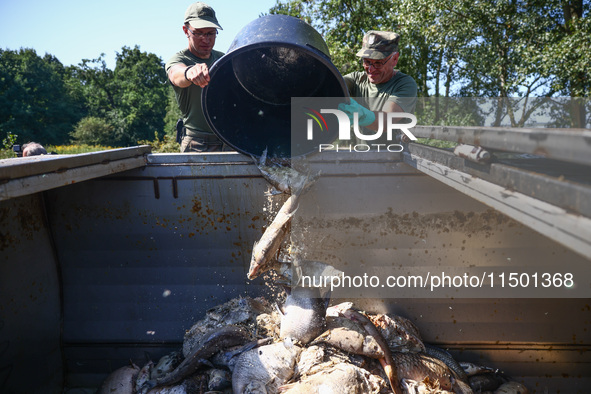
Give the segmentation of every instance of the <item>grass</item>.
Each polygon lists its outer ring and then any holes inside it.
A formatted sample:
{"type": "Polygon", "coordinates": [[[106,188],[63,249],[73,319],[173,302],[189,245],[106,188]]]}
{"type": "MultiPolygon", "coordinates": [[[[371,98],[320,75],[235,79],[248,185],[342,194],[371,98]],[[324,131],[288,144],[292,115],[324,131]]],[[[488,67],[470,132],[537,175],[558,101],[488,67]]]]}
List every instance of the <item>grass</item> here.
{"type": "Polygon", "coordinates": [[[117,149],[109,146],[93,145],[89,145],[83,144],[81,145],[59,145],[57,146],[49,145],[45,147],[48,153],[50,152],[54,152],[57,154],[76,154],[92,152],[107,150],[117,149]]]}

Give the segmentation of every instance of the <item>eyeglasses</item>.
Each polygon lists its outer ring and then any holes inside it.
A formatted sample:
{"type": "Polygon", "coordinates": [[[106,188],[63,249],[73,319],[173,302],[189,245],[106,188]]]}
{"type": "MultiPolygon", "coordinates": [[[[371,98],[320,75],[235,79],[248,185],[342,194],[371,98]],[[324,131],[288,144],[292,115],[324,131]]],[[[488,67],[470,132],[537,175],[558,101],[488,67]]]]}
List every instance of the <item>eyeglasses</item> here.
{"type": "Polygon", "coordinates": [[[386,59],[379,61],[372,61],[366,58],[363,59],[363,65],[364,67],[368,67],[372,66],[377,69],[381,69],[390,59],[394,54],[389,55],[386,59]]]}
{"type": "Polygon", "coordinates": [[[193,31],[187,27],[187,30],[194,36],[201,39],[204,38],[215,38],[219,32],[216,30],[212,32],[205,33],[197,32],[193,31]]]}

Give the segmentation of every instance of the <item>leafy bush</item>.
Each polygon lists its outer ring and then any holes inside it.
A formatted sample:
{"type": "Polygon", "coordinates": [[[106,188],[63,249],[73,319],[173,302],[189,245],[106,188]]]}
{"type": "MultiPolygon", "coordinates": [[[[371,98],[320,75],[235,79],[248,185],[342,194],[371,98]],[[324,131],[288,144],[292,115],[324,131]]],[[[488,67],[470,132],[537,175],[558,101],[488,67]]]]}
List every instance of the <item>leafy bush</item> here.
{"type": "Polygon", "coordinates": [[[2,144],[0,147],[0,159],[14,158],[15,154],[12,149],[13,146],[16,141],[17,137],[18,136],[13,134],[9,133],[8,133],[7,137],[6,137],[2,140],[2,144]]]}
{"type": "Polygon", "coordinates": [[[92,116],[88,116],[79,121],[71,135],[74,143],[77,144],[96,145],[103,144],[108,141],[110,145],[113,141],[113,133],[114,127],[104,119],[92,116]]]}
{"type": "Polygon", "coordinates": [[[180,152],[180,144],[176,142],[175,138],[168,134],[164,135],[162,140],[160,140],[156,132],[154,141],[150,141],[144,140],[138,142],[139,144],[144,145],[150,145],[152,148],[152,153],[176,153],[180,152]]]}

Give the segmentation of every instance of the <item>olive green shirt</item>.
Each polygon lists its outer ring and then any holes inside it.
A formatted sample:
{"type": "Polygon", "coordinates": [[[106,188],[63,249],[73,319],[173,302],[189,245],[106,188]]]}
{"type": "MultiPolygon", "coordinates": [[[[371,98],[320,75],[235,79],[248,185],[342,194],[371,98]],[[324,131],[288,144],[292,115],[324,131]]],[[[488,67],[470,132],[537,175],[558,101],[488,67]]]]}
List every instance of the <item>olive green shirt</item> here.
{"type": "Polygon", "coordinates": [[[359,103],[374,111],[382,111],[384,106],[387,101],[391,101],[397,104],[407,113],[413,113],[416,105],[417,97],[417,85],[412,77],[397,70],[394,75],[389,81],[379,84],[374,84],[370,82],[365,72],[355,72],[345,75],[344,79],[348,88],[351,97],[356,98],[365,98],[359,103]]]}
{"type": "MultiPolygon", "coordinates": [[[[191,130],[213,134],[213,132],[207,123],[201,105],[201,100],[202,88],[197,85],[193,84],[188,87],[182,88],[172,85],[174,90],[177,102],[183,117],[184,124],[187,129],[187,133],[190,134],[191,130]]],[[[202,59],[196,56],[187,48],[177,53],[166,63],[165,68],[167,75],[171,67],[180,63],[188,66],[199,63],[205,63],[210,69],[213,63],[224,55],[221,51],[212,50],[210,57],[207,59],[202,59]]]]}

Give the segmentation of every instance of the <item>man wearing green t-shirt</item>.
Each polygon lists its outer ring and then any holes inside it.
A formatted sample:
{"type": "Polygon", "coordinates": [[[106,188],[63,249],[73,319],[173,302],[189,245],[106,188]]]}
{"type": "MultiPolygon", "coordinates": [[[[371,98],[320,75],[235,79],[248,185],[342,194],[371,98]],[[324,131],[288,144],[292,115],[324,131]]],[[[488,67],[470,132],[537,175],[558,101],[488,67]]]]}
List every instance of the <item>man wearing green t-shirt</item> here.
{"type": "MultiPolygon", "coordinates": [[[[355,72],[347,74],[344,78],[351,97],[355,98],[361,102],[359,103],[353,98],[350,104],[342,104],[338,107],[345,112],[352,118],[355,111],[359,114],[358,125],[372,131],[377,131],[379,126],[377,114],[381,112],[389,113],[394,112],[403,112],[412,113],[415,108],[417,97],[417,85],[413,78],[395,69],[399,58],[398,45],[401,36],[395,32],[379,31],[369,31],[363,38],[362,48],[356,55],[362,59],[364,72],[355,72]]],[[[375,140],[371,142],[386,142],[382,140],[375,140]]]]}
{"type": "Polygon", "coordinates": [[[209,69],[215,61],[222,57],[223,53],[213,49],[218,31],[221,27],[212,8],[206,4],[199,1],[190,5],[186,11],[184,23],[182,29],[188,40],[188,48],[177,53],[167,62],[165,67],[168,78],[173,87],[178,105],[182,114],[184,126],[184,131],[181,143],[181,152],[204,152],[221,151],[223,147],[222,143],[212,131],[206,120],[201,107],[201,96],[202,90],[210,81],[209,69]]]}

